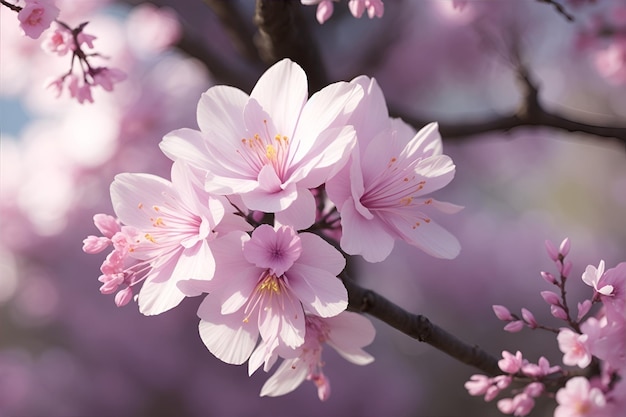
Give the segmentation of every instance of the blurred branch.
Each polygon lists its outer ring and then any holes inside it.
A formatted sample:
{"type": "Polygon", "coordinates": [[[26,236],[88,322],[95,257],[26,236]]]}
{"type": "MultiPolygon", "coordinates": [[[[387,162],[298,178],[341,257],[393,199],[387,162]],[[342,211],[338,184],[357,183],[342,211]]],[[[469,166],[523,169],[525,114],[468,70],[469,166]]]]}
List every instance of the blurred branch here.
{"type": "Polygon", "coordinates": [[[564,16],[567,20],[571,22],[574,21],[574,17],[565,10],[564,6],[554,0],[537,0],[537,1],[551,5],[556,9],[558,13],[564,16]]]}
{"type": "Polygon", "coordinates": [[[474,366],[489,375],[497,375],[502,373],[498,366],[498,360],[478,347],[469,345],[434,324],[424,316],[410,313],[373,291],[360,286],[350,279],[344,276],[342,280],[348,292],[349,302],[348,310],[350,310],[369,314],[413,338],[430,345],[456,359],[468,365],[474,366]]]}
{"type": "Polygon", "coordinates": [[[254,31],[251,20],[245,19],[236,5],[232,0],[203,0],[213,11],[219,19],[232,41],[238,52],[247,59],[253,62],[260,62],[260,58],[256,46],[254,45],[253,38],[254,31]]]}
{"type": "MultiPolygon", "coordinates": [[[[445,141],[454,139],[461,141],[476,135],[493,132],[506,132],[521,127],[546,127],[569,132],[580,132],[597,136],[602,142],[618,142],[626,147],[626,127],[593,125],[570,119],[545,109],[539,101],[539,90],[526,67],[519,65],[518,70],[518,79],[522,95],[522,100],[516,111],[508,115],[489,118],[480,122],[468,123],[454,123],[440,122],[440,132],[445,141]]],[[[391,109],[390,113],[395,117],[399,117],[418,128],[427,124],[429,120],[414,117],[405,113],[399,109],[391,109]]]]}
{"type": "Polygon", "coordinates": [[[257,0],[254,21],[258,26],[258,31],[255,40],[261,58],[268,66],[283,58],[290,58],[299,64],[305,71],[308,77],[310,92],[316,92],[330,83],[316,44],[308,30],[306,22],[300,12],[300,3],[293,0],[257,0]]]}

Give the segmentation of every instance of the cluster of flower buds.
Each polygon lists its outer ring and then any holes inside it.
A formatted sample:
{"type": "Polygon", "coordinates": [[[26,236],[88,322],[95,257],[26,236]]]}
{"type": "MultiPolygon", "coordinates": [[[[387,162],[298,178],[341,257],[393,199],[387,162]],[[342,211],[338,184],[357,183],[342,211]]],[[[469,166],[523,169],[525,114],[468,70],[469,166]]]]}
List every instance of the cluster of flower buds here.
{"type": "MultiPolygon", "coordinates": [[[[381,18],[384,13],[384,5],[382,0],[349,0],[348,5],[350,12],[356,18],[361,18],[366,11],[368,16],[371,19],[375,17],[381,18]]],[[[321,25],[328,20],[332,15],[334,11],[333,1],[340,1],[338,0],[301,0],[302,5],[317,5],[316,18],[321,25]]]]}
{"type": "Polygon", "coordinates": [[[523,390],[514,390],[514,397],[501,399],[498,403],[498,409],[505,414],[520,416],[528,415],[535,405],[534,397],[555,395],[548,390],[548,386],[558,390],[555,397],[558,405],[554,413],[554,417],[618,417],[626,404],[626,383],[624,379],[626,368],[626,263],[621,263],[614,268],[605,271],[605,264],[602,260],[597,267],[589,264],[582,275],[582,281],[594,289],[591,298],[579,302],[576,318],[572,317],[565,295],[565,286],[573,264],[566,258],[570,249],[569,239],[565,239],[558,249],[550,241],[546,242],[546,251],[559,272],[558,277],[548,272],[541,272],[541,276],[551,285],[557,287],[557,292],[543,290],[540,295],[550,307],[551,315],[564,322],[563,327],[555,328],[539,324],[531,312],[523,307],[521,317],[513,314],[504,306],[494,304],[493,309],[497,318],[507,322],[504,330],[511,332],[520,331],[525,327],[550,331],[556,334],[558,346],[563,355],[562,362],[565,366],[578,367],[579,371],[575,369],[565,370],[558,366],[551,367],[547,359],[541,357],[537,365],[528,363],[519,351],[514,355],[505,351],[498,365],[504,374],[491,378],[484,375],[473,375],[465,385],[470,395],[483,395],[486,401],[492,400],[514,382],[527,384],[523,390]],[[589,314],[594,304],[602,305],[594,316],[589,314]]]}
{"type": "Polygon", "coordinates": [[[53,0],[25,0],[24,6],[16,5],[2,1],[2,4],[17,12],[17,17],[26,36],[36,39],[46,32],[45,38],[42,44],[42,48],[49,53],[60,56],[71,54],[70,70],[63,75],[48,82],[47,87],[53,89],[58,98],[65,88],[71,97],[75,99],[80,103],[89,102],[93,103],[92,88],[99,86],[108,91],[112,91],[115,84],[126,79],[126,74],[121,70],[104,66],[94,66],[90,60],[95,57],[102,57],[99,53],[87,51],[94,48],[93,42],[96,38],[95,36],[85,33],[84,29],[88,22],[83,23],[74,28],[58,20],[59,10],[55,5],[53,0]],[[80,74],[74,74],[74,66],[77,61],[80,69],[80,74]]]}

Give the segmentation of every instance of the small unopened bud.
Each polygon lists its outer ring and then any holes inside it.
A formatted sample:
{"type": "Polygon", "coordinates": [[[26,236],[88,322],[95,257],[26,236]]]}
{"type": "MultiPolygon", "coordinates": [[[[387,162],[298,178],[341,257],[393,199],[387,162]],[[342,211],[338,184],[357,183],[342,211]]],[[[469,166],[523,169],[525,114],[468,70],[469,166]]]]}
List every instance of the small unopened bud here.
{"type": "Polygon", "coordinates": [[[505,321],[509,321],[514,320],[514,319],[509,310],[505,307],[501,305],[493,305],[492,308],[496,316],[499,320],[505,321]]]}
{"type": "Polygon", "coordinates": [[[132,287],[127,287],[117,293],[115,297],[115,304],[119,307],[121,307],[129,303],[133,297],[132,287]]]}
{"type": "Polygon", "coordinates": [[[508,323],[508,324],[504,326],[503,330],[511,333],[518,332],[522,330],[524,326],[524,322],[521,320],[515,320],[517,321],[512,321],[508,323]]]}
{"type": "Polygon", "coordinates": [[[541,291],[540,295],[542,296],[542,297],[548,304],[560,306],[561,305],[560,298],[557,294],[551,291],[541,291]]]}
{"type": "Polygon", "coordinates": [[[551,305],[551,314],[558,319],[567,320],[568,316],[564,309],[562,307],[555,305],[551,305]]]}
{"type": "Polygon", "coordinates": [[[538,324],[533,314],[528,310],[524,308],[522,308],[522,316],[524,320],[529,326],[529,327],[535,329],[538,325],[538,324]]]}
{"type": "Polygon", "coordinates": [[[556,278],[549,272],[542,271],[541,274],[542,278],[544,278],[544,280],[551,284],[556,284],[556,278]]]}
{"type": "Polygon", "coordinates": [[[577,320],[580,321],[589,311],[592,305],[592,301],[588,299],[581,302],[583,303],[578,303],[578,311],[577,320]]]}
{"type": "Polygon", "coordinates": [[[541,382],[532,382],[525,387],[524,392],[530,396],[535,398],[539,396],[543,393],[545,387],[544,386],[541,382]]]}
{"type": "Polygon", "coordinates": [[[546,240],[545,243],[545,247],[548,254],[550,258],[551,259],[556,262],[559,258],[559,252],[554,245],[550,240],[546,240]]]}
{"type": "Polygon", "coordinates": [[[563,276],[564,277],[568,277],[571,272],[573,264],[569,261],[566,261],[561,272],[561,273],[563,276]]]}
{"type": "Polygon", "coordinates": [[[560,247],[559,248],[559,252],[563,257],[567,256],[570,250],[570,242],[569,238],[565,238],[561,243],[560,247]]]}

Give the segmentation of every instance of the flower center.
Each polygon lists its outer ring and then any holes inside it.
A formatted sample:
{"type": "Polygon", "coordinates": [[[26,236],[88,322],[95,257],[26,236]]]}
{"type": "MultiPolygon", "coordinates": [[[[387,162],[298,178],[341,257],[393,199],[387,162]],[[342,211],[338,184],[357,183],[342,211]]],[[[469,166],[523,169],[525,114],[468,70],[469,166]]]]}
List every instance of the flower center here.
{"type": "Polygon", "coordinates": [[[245,138],[241,139],[242,147],[236,151],[255,172],[259,172],[265,165],[271,165],[279,178],[283,181],[286,176],[286,172],[288,153],[290,143],[288,137],[278,134],[272,136],[268,130],[267,120],[264,120],[264,134],[256,133],[250,138],[245,138]]]}

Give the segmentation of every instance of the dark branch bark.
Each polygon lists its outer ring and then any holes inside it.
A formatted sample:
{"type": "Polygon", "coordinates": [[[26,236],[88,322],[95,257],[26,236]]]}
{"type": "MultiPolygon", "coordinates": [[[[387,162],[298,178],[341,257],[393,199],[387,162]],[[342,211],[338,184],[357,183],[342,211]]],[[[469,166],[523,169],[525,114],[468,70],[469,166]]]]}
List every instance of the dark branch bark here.
{"type": "Polygon", "coordinates": [[[478,347],[467,344],[431,322],[424,316],[410,313],[373,291],[363,288],[348,278],[344,277],[343,282],[347,289],[349,298],[349,309],[353,311],[368,313],[409,336],[430,345],[456,359],[464,363],[477,368],[489,375],[497,375],[502,373],[497,364],[498,360],[478,347]]]}
{"type": "Polygon", "coordinates": [[[256,47],[253,42],[254,28],[252,25],[252,19],[245,19],[241,14],[235,3],[231,0],[203,0],[213,11],[219,19],[232,41],[237,51],[243,56],[251,62],[260,63],[260,58],[256,47]]]}
{"type": "MultiPolygon", "coordinates": [[[[518,69],[518,78],[522,95],[522,99],[517,111],[511,114],[487,119],[480,122],[451,124],[445,122],[440,122],[440,132],[445,141],[464,140],[476,135],[493,132],[507,132],[520,127],[546,127],[569,132],[579,132],[597,136],[598,139],[605,143],[610,142],[618,142],[626,147],[626,127],[610,126],[601,126],[579,122],[549,111],[544,108],[539,99],[539,90],[526,67],[520,65],[518,69]]],[[[396,108],[391,111],[393,116],[400,117],[417,128],[426,125],[429,121],[406,114],[396,108]]]]}
{"type": "Polygon", "coordinates": [[[565,10],[564,6],[561,5],[561,4],[554,0],[536,0],[542,3],[545,3],[553,6],[559,14],[563,15],[567,20],[571,22],[574,21],[574,17],[565,10]]]}
{"type": "Polygon", "coordinates": [[[317,46],[307,28],[307,24],[300,12],[300,3],[293,0],[257,0],[254,21],[258,26],[258,31],[255,40],[260,56],[268,66],[283,58],[290,58],[299,64],[306,72],[308,79],[310,93],[318,91],[329,83],[328,76],[324,66],[317,46]]]}

